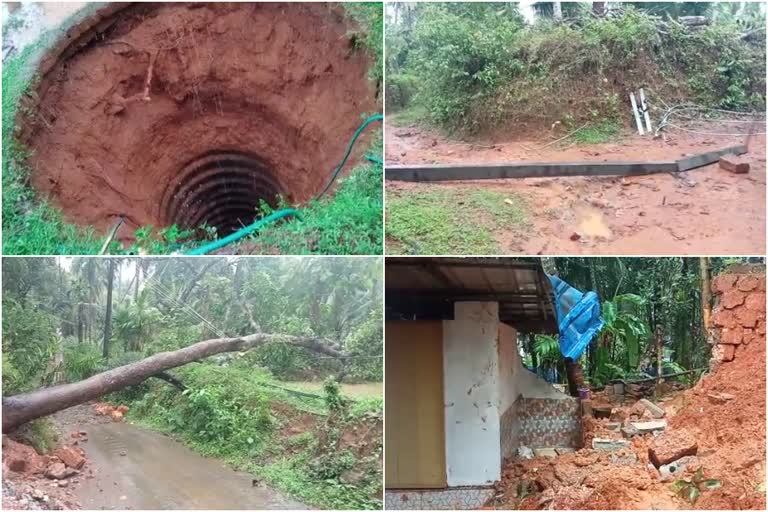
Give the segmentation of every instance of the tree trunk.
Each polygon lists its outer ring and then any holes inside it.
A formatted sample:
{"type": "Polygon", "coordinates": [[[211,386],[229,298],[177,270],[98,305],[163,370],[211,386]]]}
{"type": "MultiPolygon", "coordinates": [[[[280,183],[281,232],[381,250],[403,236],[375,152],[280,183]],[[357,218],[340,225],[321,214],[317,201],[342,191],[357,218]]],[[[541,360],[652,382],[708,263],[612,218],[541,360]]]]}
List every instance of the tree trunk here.
{"type": "Polygon", "coordinates": [[[606,2],[592,2],[592,11],[595,15],[600,16],[604,15],[606,11],[606,2]]]}
{"type": "Polygon", "coordinates": [[[578,389],[585,387],[584,384],[582,370],[580,363],[576,360],[570,358],[566,358],[565,363],[569,392],[570,396],[579,397],[578,389]]]}
{"type": "Polygon", "coordinates": [[[705,337],[708,337],[710,325],[711,307],[711,286],[709,270],[709,262],[707,257],[699,257],[701,280],[701,303],[702,317],[705,337]]]}
{"type": "Polygon", "coordinates": [[[109,262],[106,310],[104,329],[104,335],[102,349],[102,355],[105,360],[108,360],[109,356],[109,344],[111,336],[112,306],[112,297],[114,278],[114,270],[115,260],[111,258],[109,262]]]}
{"type": "Polygon", "coordinates": [[[560,20],[563,18],[562,11],[562,3],[560,2],[553,2],[553,17],[558,20],[560,20]]]}
{"type": "Polygon", "coordinates": [[[663,356],[662,335],[661,328],[657,327],[655,334],[655,339],[657,354],[657,377],[656,386],[654,390],[654,398],[656,398],[659,390],[658,386],[662,383],[663,365],[663,356]]]}
{"type": "Polygon", "coordinates": [[[328,340],[277,334],[260,333],[237,338],[222,338],[203,341],[175,351],[159,353],[137,362],[123,366],[98,374],[79,382],[46,388],[5,398],[2,401],[2,432],[6,433],[27,422],[88,401],[96,399],[106,394],[137,384],[166,370],[184,365],[219,353],[250,350],[266,343],[275,341],[303,347],[321,353],[338,353],[334,350],[327,348],[328,340]]]}

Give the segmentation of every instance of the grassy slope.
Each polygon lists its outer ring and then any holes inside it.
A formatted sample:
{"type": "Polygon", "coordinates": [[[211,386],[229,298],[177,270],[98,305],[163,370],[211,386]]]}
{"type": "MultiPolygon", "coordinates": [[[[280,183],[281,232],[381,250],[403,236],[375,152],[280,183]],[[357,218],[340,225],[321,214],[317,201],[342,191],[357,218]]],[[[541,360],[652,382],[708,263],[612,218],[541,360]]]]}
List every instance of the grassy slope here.
{"type": "Polygon", "coordinates": [[[15,138],[16,117],[21,107],[20,101],[31,86],[34,80],[29,77],[28,68],[31,60],[40,48],[39,44],[29,46],[18,56],[3,64],[2,79],[2,182],[3,186],[2,197],[3,254],[88,254],[97,252],[101,244],[89,230],[84,230],[63,220],[60,212],[40,199],[28,185],[29,169],[24,162],[29,153],[15,138]]]}

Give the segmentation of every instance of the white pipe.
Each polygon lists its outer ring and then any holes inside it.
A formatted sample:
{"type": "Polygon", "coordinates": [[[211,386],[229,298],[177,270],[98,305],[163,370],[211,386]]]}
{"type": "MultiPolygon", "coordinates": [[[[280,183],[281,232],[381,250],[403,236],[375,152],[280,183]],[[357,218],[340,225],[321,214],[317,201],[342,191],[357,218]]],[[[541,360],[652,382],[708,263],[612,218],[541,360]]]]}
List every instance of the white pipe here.
{"type": "Polygon", "coordinates": [[[645,121],[646,128],[648,133],[652,133],[652,129],[650,117],[648,111],[647,103],[646,102],[643,88],[640,88],[639,92],[641,105],[645,121]]]}
{"type": "Polygon", "coordinates": [[[642,123],[640,117],[638,113],[638,108],[636,100],[634,93],[630,92],[630,97],[633,114],[635,119],[637,128],[640,135],[644,135],[642,123]]]}

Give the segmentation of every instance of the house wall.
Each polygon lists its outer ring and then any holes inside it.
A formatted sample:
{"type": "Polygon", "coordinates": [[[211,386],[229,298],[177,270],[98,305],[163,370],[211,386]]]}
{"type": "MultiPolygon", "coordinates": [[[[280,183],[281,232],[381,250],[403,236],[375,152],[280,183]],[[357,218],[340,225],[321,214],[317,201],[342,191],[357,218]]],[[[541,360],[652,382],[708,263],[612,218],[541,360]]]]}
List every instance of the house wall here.
{"type": "Polygon", "coordinates": [[[499,325],[498,314],[498,304],[494,302],[463,302],[455,304],[454,320],[443,321],[443,347],[446,468],[448,486],[489,485],[500,479],[501,470],[499,373],[498,356],[499,325]]]}
{"type": "Polygon", "coordinates": [[[581,428],[578,401],[561,392],[549,383],[524,367],[517,346],[517,333],[514,328],[502,323],[499,328],[499,370],[501,419],[500,424],[502,457],[507,458],[513,455],[516,449],[522,445],[533,447],[577,447],[581,439],[581,428]]]}
{"type": "Polygon", "coordinates": [[[442,352],[442,321],[386,321],[386,333],[385,362],[387,366],[387,381],[385,389],[386,413],[385,445],[386,483],[387,488],[444,488],[446,484],[444,432],[443,381],[442,352]]]}
{"type": "Polygon", "coordinates": [[[498,346],[499,358],[499,388],[501,417],[500,422],[500,442],[502,459],[510,457],[519,445],[519,423],[517,419],[517,410],[518,400],[521,390],[516,381],[522,368],[517,347],[517,330],[505,324],[499,323],[499,342],[498,346]]]}

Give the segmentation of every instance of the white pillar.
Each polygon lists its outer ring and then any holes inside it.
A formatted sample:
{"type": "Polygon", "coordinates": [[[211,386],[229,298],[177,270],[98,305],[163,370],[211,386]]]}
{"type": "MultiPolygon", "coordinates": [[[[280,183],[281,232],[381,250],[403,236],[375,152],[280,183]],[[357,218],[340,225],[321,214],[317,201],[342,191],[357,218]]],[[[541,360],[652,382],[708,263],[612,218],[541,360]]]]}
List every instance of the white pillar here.
{"type": "Polygon", "coordinates": [[[501,477],[501,453],[500,436],[498,336],[499,328],[498,302],[463,302],[455,304],[454,320],[444,321],[443,334],[445,427],[447,486],[490,485],[501,477]]]}

